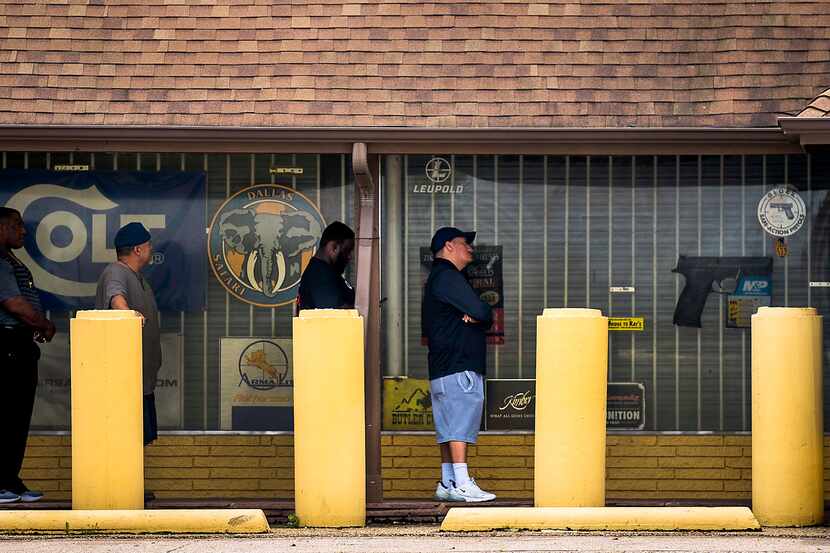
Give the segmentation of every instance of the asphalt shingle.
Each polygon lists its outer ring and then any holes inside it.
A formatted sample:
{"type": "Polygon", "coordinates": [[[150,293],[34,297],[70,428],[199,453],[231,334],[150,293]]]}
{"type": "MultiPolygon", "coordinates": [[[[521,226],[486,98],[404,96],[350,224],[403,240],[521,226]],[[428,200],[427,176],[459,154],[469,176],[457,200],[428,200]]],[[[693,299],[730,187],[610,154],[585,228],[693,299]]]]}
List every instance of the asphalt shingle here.
{"type": "Polygon", "coordinates": [[[66,0],[62,3],[27,0],[0,0],[0,124],[43,124],[482,127],[773,126],[778,116],[829,111],[820,94],[830,83],[830,1],[641,0],[555,1],[459,1],[307,0],[66,0]]]}

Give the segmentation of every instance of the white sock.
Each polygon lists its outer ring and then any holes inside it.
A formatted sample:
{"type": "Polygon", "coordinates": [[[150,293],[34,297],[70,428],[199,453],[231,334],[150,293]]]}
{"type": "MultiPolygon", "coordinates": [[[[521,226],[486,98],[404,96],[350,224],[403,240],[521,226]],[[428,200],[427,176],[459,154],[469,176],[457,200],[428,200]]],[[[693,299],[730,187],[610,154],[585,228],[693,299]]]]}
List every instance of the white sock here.
{"type": "Polygon", "coordinates": [[[453,467],[452,463],[442,463],[441,466],[442,476],[441,480],[443,485],[448,488],[452,488],[452,482],[454,479],[454,474],[453,467]]]}
{"type": "Polygon", "coordinates": [[[452,468],[454,475],[454,479],[457,487],[462,487],[469,483],[470,479],[468,471],[468,467],[467,463],[453,463],[452,468]]]}

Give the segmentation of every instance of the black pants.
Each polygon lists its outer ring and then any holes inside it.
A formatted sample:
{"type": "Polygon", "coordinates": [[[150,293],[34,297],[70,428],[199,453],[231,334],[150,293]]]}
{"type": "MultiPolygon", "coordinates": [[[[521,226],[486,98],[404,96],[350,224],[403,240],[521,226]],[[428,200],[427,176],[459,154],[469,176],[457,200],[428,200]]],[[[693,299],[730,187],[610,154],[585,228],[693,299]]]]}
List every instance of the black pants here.
{"type": "Polygon", "coordinates": [[[157,439],[158,435],[157,413],[156,412],[154,392],[143,396],[143,428],[144,444],[145,446],[150,444],[157,439]]]}
{"type": "Polygon", "coordinates": [[[33,342],[31,332],[0,329],[0,384],[2,392],[0,396],[0,443],[2,447],[0,454],[0,489],[5,489],[20,493],[25,489],[19,475],[23,463],[29,431],[38,379],[37,363],[40,355],[39,347],[33,342]]]}

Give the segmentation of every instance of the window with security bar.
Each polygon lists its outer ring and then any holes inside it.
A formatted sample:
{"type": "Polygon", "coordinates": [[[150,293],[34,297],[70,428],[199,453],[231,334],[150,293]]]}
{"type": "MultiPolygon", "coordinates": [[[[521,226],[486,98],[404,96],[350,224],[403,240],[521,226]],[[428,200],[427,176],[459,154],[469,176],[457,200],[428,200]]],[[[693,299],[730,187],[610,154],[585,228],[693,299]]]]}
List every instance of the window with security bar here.
{"type": "MultiPolygon", "coordinates": [[[[751,341],[748,319],[759,305],[817,307],[822,314],[830,314],[830,159],[820,155],[547,156],[535,155],[386,155],[383,168],[382,257],[384,308],[384,373],[389,381],[427,379],[427,351],[420,332],[421,290],[432,258],[428,248],[433,231],[444,225],[476,231],[476,257],[468,277],[482,297],[495,308],[497,324],[488,334],[488,379],[529,381],[535,377],[536,318],[545,307],[592,307],[613,318],[609,338],[609,382],[639,384],[644,396],[642,430],[673,431],[751,431],[751,341]],[[776,228],[796,225],[801,222],[797,231],[779,241],[775,237],[776,228]]],[[[825,327],[825,372],[830,343],[825,327]]]]}
{"type": "MultiPolygon", "coordinates": [[[[52,295],[69,290],[63,300],[88,309],[84,295],[108,263],[116,260],[111,241],[123,218],[135,215],[136,205],[153,222],[155,265],[144,269],[164,273],[151,281],[160,307],[163,364],[155,390],[160,430],[288,431],[293,428],[290,343],[297,282],[327,223],[338,220],[354,227],[354,188],[349,155],[327,154],[2,152],[0,197],[4,203],[20,197],[23,187],[27,198],[37,196],[23,181],[36,185],[52,178],[54,187],[73,191],[27,203],[22,215],[29,231],[24,248],[33,268],[39,266],[34,285],[52,295]],[[167,184],[184,173],[195,183],[186,198],[167,184]],[[176,308],[176,295],[196,295],[189,309],[176,308]],[[73,284],[66,290],[55,288],[55,281],[73,284]],[[97,203],[84,205],[91,196],[97,203]],[[183,249],[191,253],[182,260],[183,249]]],[[[54,342],[43,346],[33,428],[37,430],[65,430],[69,428],[69,322],[73,310],[51,310],[50,314],[59,330],[54,342]]],[[[354,281],[351,267],[345,276],[354,281]]]]}

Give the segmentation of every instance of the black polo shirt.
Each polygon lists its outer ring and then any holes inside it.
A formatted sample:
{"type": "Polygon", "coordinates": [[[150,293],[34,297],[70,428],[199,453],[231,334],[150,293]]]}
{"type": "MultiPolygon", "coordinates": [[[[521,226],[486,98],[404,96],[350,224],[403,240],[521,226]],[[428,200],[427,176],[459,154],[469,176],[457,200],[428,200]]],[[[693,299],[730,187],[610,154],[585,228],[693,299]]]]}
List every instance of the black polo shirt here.
{"type": "Polygon", "coordinates": [[[301,277],[297,300],[298,310],[307,309],[353,309],[355,302],[355,292],[343,275],[337,273],[332,265],[313,256],[301,277]]]}
{"type": "Polygon", "coordinates": [[[486,370],[486,331],[493,325],[492,307],[480,299],[463,274],[449,261],[442,259],[435,259],[425,286],[422,308],[422,331],[428,342],[429,351],[428,358],[429,379],[434,379],[458,372],[469,370],[484,374],[486,370]],[[478,323],[465,323],[462,318],[466,314],[478,323]]]}

